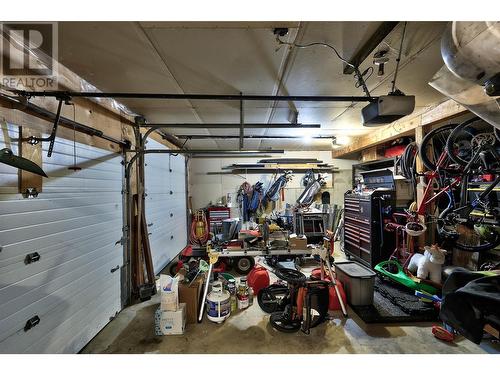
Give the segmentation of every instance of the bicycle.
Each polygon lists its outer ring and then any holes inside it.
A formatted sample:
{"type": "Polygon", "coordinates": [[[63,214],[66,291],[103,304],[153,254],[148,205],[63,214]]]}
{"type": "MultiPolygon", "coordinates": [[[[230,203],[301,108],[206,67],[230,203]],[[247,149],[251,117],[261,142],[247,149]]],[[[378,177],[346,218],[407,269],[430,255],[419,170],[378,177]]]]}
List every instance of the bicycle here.
{"type": "Polygon", "coordinates": [[[437,227],[438,235],[443,239],[452,241],[457,249],[471,252],[486,251],[494,248],[500,244],[500,216],[498,210],[491,205],[490,195],[500,182],[499,170],[500,162],[500,156],[497,151],[497,144],[499,139],[498,132],[493,130],[491,125],[486,124],[476,117],[457,125],[448,125],[432,131],[423,138],[419,153],[423,163],[431,171],[424,174],[428,179],[428,183],[423,195],[421,202],[416,211],[416,215],[424,215],[431,203],[441,197],[445,197],[448,201],[446,207],[439,215],[437,219],[437,227]],[[496,179],[472,201],[469,198],[468,186],[473,176],[491,173],[497,175],[496,179]],[[432,149],[435,162],[430,159],[427,149],[431,141],[433,145],[432,149]],[[454,190],[460,186],[459,201],[455,199],[454,190]]]}

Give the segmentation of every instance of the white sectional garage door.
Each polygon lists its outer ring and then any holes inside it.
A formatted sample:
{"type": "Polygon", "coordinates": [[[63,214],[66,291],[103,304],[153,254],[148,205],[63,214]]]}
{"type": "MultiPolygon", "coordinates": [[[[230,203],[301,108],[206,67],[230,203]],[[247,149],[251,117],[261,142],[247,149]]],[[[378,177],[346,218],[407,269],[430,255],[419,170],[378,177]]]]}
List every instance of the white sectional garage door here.
{"type": "MultiPolygon", "coordinates": [[[[145,190],[146,194],[145,203],[146,220],[148,225],[155,273],[159,273],[187,244],[186,221],[186,189],[185,180],[186,176],[185,157],[181,155],[155,154],[146,154],[145,161],[145,190]]],[[[147,149],[167,149],[164,145],[150,139],[147,144],[147,149]]]]}
{"type": "MultiPolygon", "coordinates": [[[[0,163],[0,353],[75,353],[82,349],[121,309],[120,270],[112,271],[123,264],[123,251],[121,245],[114,245],[122,236],[122,156],[82,144],[77,144],[78,162],[83,170],[75,172],[67,169],[72,165],[73,144],[69,141],[57,139],[51,159],[46,157],[47,143],[43,144],[43,168],[50,177],[44,180],[43,191],[36,199],[26,199],[17,193],[17,169],[0,163]],[[26,255],[35,252],[40,255],[40,261],[25,265],[26,255]],[[26,321],[36,316],[40,322],[30,330],[25,330],[26,321]]],[[[0,136],[0,149],[5,147],[6,126],[2,125],[0,136]]],[[[17,127],[9,126],[8,131],[11,137],[17,137],[17,127]]],[[[15,153],[18,147],[12,147],[15,153]]]]}

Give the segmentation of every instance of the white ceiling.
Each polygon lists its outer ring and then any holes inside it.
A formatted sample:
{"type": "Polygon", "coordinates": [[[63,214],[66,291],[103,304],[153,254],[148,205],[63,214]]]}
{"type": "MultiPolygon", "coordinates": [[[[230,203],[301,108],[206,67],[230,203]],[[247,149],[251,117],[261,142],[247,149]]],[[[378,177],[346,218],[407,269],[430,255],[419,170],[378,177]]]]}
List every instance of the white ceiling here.
{"type": "MultiPolygon", "coordinates": [[[[291,50],[285,46],[279,48],[272,31],[276,27],[290,27],[287,40],[299,43],[324,42],[334,45],[344,57],[350,58],[378,27],[381,22],[277,22],[231,23],[117,22],[61,22],[59,26],[59,56],[60,62],[103,91],[132,92],[192,93],[286,95],[363,95],[362,89],[354,88],[354,76],[342,74],[343,64],[328,48],[318,47],[291,50]]],[[[365,104],[311,102],[291,103],[245,102],[245,121],[261,123],[276,122],[288,122],[290,107],[299,110],[299,123],[321,123],[321,129],[299,130],[285,129],[265,130],[247,129],[248,134],[285,135],[320,135],[355,136],[371,131],[361,125],[360,110],[365,104]]],[[[443,63],[440,54],[440,37],[446,22],[408,22],[397,87],[407,94],[416,95],[417,110],[441,100],[443,96],[426,84],[443,63]]],[[[198,123],[223,122],[239,122],[239,103],[208,101],[122,100],[126,105],[152,122],[194,122],[198,123]]],[[[390,61],[386,66],[386,76],[379,78],[374,74],[366,81],[373,95],[387,94],[389,90],[402,32],[401,22],[380,46],[390,47],[390,61]]],[[[280,140],[245,140],[245,148],[328,149],[332,144],[321,139],[311,142],[280,140]]],[[[190,140],[187,145],[191,148],[209,148],[234,149],[238,147],[238,140],[190,140]]],[[[221,130],[186,129],[176,132],[186,134],[221,134],[221,130]]],[[[361,66],[362,71],[373,64],[370,56],[361,66]]],[[[228,134],[238,135],[238,129],[228,134]]]]}

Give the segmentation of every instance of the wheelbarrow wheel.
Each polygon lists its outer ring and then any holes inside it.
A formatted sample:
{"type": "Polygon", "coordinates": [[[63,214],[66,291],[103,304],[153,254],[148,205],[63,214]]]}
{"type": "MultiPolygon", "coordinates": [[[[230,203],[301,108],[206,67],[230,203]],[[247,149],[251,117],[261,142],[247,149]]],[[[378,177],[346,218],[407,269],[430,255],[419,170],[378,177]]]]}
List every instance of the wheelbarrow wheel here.
{"type": "Polygon", "coordinates": [[[283,311],[286,304],[288,304],[289,300],[288,296],[289,290],[287,286],[273,284],[268,287],[262,289],[258,292],[257,296],[257,300],[260,307],[263,311],[269,314],[278,311],[283,311]]]}
{"type": "Polygon", "coordinates": [[[238,257],[240,258],[236,258],[233,264],[234,268],[238,273],[243,275],[247,275],[255,265],[255,261],[253,257],[238,257]]]}
{"type": "Polygon", "coordinates": [[[293,333],[299,331],[301,327],[301,320],[291,320],[289,316],[286,312],[273,312],[270,317],[270,323],[272,327],[281,332],[289,333],[293,333]]]}

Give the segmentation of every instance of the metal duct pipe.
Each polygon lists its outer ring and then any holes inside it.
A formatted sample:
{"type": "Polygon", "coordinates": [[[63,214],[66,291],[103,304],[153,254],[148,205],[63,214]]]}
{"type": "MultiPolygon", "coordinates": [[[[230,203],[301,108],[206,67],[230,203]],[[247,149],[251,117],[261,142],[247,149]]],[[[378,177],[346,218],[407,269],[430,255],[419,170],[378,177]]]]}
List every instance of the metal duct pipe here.
{"type": "Polygon", "coordinates": [[[437,72],[429,83],[434,88],[457,102],[489,123],[500,129],[500,96],[489,96],[485,91],[484,84],[493,77],[500,73],[500,22],[467,22],[457,21],[449,24],[443,35],[441,47],[441,51],[445,65],[437,72]]]}

